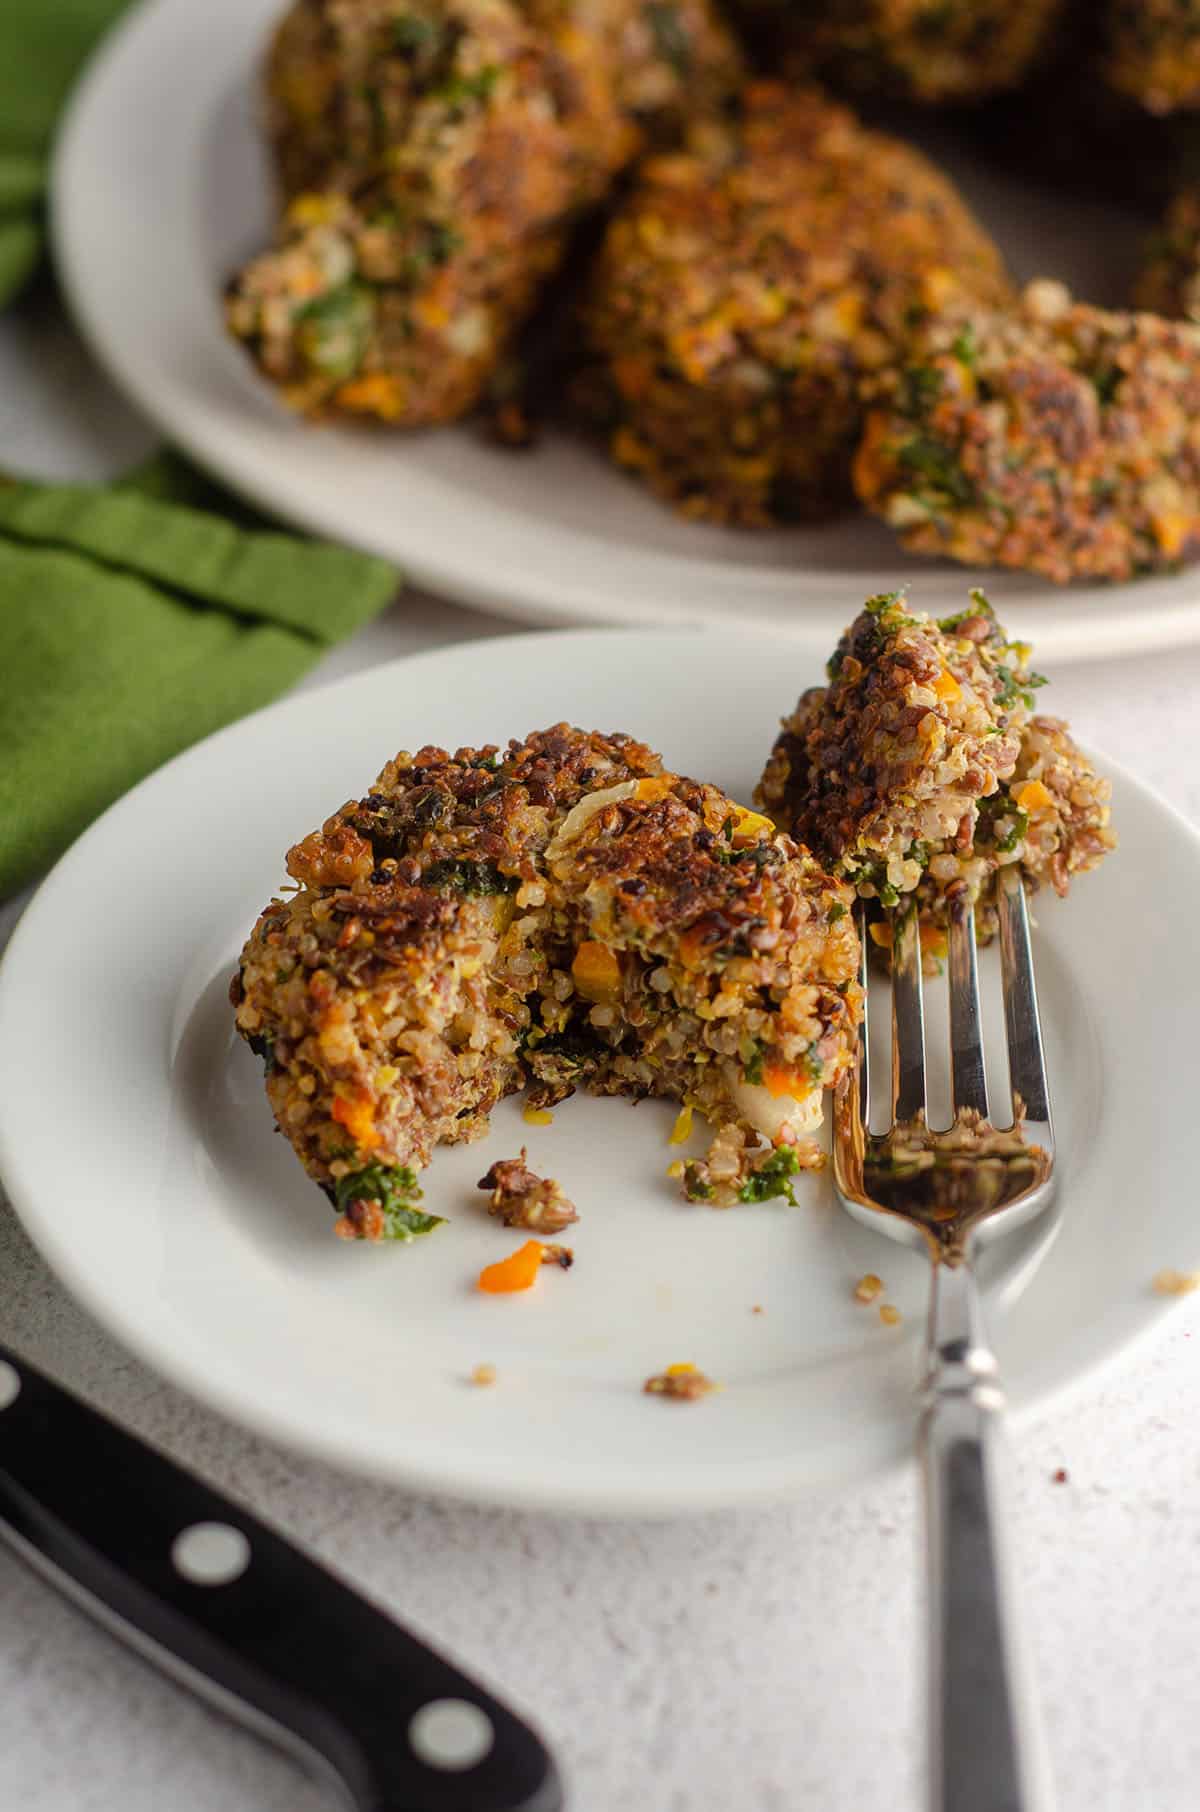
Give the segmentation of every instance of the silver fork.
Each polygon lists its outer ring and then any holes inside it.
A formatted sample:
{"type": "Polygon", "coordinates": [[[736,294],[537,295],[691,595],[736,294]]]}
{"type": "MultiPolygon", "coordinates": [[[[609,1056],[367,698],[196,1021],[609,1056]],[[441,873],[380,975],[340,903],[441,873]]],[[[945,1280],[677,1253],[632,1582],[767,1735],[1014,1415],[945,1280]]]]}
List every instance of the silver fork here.
{"type": "MultiPolygon", "coordinates": [[[[919,928],[912,909],[892,917],[892,1126],[881,1136],[869,1132],[870,1072],[866,1008],[860,1036],[857,1078],[846,1078],[834,1108],[834,1181],[840,1201],[857,1219],[929,1254],[932,1277],[919,1443],[924,1473],[930,1591],[931,1806],[939,1812],[1044,1812],[1050,1799],[1032,1695],[1021,1687],[1022,1659],[996,1516],[996,1438],[1004,1400],[996,1362],[986,1338],[972,1261],[983,1241],[1021,1226],[1048,1205],[1054,1188],[1054,1145],[1024,888],[1013,867],[1001,871],[999,898],[1002,980],[1012,1099],[1012,1128],[999,1131],[990,1123],[972,908],[958,906],[950,915],[948,964],[954,1121],[945,1132],[927,1126],[924,1019],[919,928]]],[[[866,992],[867,939],[864,934],[861,978],[866,992]]]]}

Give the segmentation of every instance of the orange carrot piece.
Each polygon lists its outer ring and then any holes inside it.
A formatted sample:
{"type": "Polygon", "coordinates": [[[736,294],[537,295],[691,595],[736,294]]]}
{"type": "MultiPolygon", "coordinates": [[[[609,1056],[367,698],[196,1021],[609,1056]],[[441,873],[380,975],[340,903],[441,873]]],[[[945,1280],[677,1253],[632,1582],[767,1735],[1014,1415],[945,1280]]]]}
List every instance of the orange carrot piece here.
{"type": "Polygon", "coordinates": [[[478,1287],[482,1292],[495,1294],[512,1293],[529,1289],[537,1278],[542,1262],[542,1243],[531,1239],[507,1257],[485,1267],[478,1276],[478,1287]]]}

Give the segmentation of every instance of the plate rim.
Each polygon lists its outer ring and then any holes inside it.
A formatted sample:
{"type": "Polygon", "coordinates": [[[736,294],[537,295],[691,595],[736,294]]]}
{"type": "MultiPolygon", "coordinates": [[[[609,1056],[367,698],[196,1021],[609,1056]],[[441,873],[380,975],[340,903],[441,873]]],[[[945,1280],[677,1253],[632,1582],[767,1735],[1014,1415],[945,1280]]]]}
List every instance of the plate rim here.
{"type": "MultiPolygon", "coordinates": [[[[379,1453],[372,1459],[354,1440],[278,1416],[272,1406],[239,1398],[222,1380],[205,1377],[166,1343],[161,1330],[145,1331],[93,1281],[84,1262],[76,1260],[66,1228],[40,1206],[36,1159],[23,1156],[20,1133],[0,1097],[0,1178],[26,1233],[63,1288],[110,1335],[161,1379],[242,1427],[322,1462],[409,1489],[478,1503],[534,1511],[594,1516],[659,1518],[843,1494],[852,1488],[844,1477],[821,1478],[775,1461],[759,1466],[763,1478],[736,1476],[717,1466],[711,1487],[678,1497],[679,1485],[644,1483],[634,1492],[625,1480],[609,1487],[571,1472],[549,1489],[543,1475],[531,1483],[511,1474],[482,1477],[457,1457],[435,1463],[379,1453]]],[[[75,869],[108,834],[112,820],[141,811],[147,794],[174,787],[178,771],[214,746],[239,740],[251,726],[310,705],[313,695],[292,693],[193,744],[139,782],[85,829],[45,877],[27,905],[0,960],[0,1042],[5,1037],[9,980],[23,963],[26,943],[36,946],[40,913],[61,888],[72,886],[75,869]]],[[[1069,1403],[1160,1335],[1179,1302],[1169,1297],[1148,1297],[1140,1324],[1110,1348],[1082,1358],[1065,1380],[1033,1387],[1008,1413],[1017,1426],[1069,1403]]],[[[495,654],[493,638],[475,639],[406,656],[344,677],[320,689],[334,710],[364,683],[443,662],[487,660],[495,654]]],[[[516,654],[563,642],[678,642],[682,630],[666,628],[641,632],[611,628],[528,632],[507,638],[516,654]]],[[[1134,795],[1152,803],[1200,858],[1200,833],[1173,804],[1119,763],[1105,759],[1102,767],[1134,795]]],[[[871,1481],[895,1474],[907,1459],[873,1464],[871,1481]]]]}
{"type": "MultiPolygon", "coordinates": [[[[195,414],[195,399],[159,386],[161,369],[143,369],[133,346],[119,334],[89,294],[88,261],[76,222],[77,170],[95,171],[93,113],[102,112],[108,90],[156,29],[168,29],[189,10],[183,0],[140,0],[99,43],[75,88],[55,138],[50,175],[52,244],[68,310],[91,351],[113,380],[149,419],[211,474],[272,516],[336,540],[347,536],[335,494],[296,496],[281,460],[279,472],[238,439],[225,415],[216,423],[195,414]]],[[[408,579],[438,595],[532,624],[731,627],[738,591],[748,572],[775,576],[775,569],[741,567],[663,548],[638,547],[633,557],[586,530],[552,528],[570,562],[539,564],[537,534],[526,535],[519,567],[470,555],[471,537],[446,536],[407,546],[367,531],[350,530],[358,544],[401,564],[408,579]],[[640,583],[653,591],[652,621],[631,603],[640,583]],[[608,563],[609,578],[592,574],[608,563]]],[[[1197,567],[1182,596],[1173,578],[1150,579],[1114,588],[1092,587],[1098,595],[1130,594],[1113,612],[1067,588],[1038,585],[1039,598],[1003,600],[1007,607],[1042,613],[1037,639],[1043,658],[1090,661],[1200,642],[1200,571],[1197,567]],[[1169,601],[1155,595],[1155,585],[1174,587],[1169,601]]],[[[831,639],[830,624],[805,599],[786,620],[743,613],[740,619],[757,632],[786,638],[810,653],[823,654],[831,639]]],[[[839,590],[851,577],[800,564],[777,575],[839,590]]],[[[938,575],[960,575],[963,588],[1014,576],[944,562],[938,575]]],[[[907,582],[919,588],[922,574],[916,570],[907,582]]]]}

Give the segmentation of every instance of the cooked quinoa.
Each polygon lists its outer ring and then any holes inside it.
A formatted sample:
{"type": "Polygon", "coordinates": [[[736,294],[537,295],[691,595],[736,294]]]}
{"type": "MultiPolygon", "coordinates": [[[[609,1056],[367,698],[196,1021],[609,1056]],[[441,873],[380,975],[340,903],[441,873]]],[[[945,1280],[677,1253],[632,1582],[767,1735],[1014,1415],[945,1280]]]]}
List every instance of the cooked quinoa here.
{"type": "Polygon", "coordinates": [[[1062,0],[735,0],[734,10],[762,32],[770,52],[810,74],[816,73],[854,92],[887,95],[925,105],[962,103],[1019,85],[1051,42],[1063,8],[1062,0]]]}
{"type": "Polygon", "coordinates": [[[614,459],[689,516],[747,526],[829,515],[850,500],[850,458],[861,422],[860,379],[894,362],[914,321],[961,290],[994,304],[1010,294],[999,254],[945,177],[911,147],[861,126],[850,112],[810,90],[797,93],[765,81],[747,89],[738,122],[695,132],[688,151],[644,164],[633,192],[611,223],[582,308],[583,365],[573,388],[577,410],[605,438],[614,459]]]}
{"type": "Polygon", "coordinates": [[[1165,317],[1200,322],[1200,188],[1188,187],[1177,194],[1170,204],[1160,229],[1149,243],[1135,292],[1135,303],[1140,308],[1165,317]]]}
{"type": "Polygon", "coordinates": [[[1033,570],[1061,583],[1076,578],[1120,580],[1173,567],[1200,554],[1200,328],[1147,315],[1110,312],[1073,302],[1062,285],[1044,280],[1028,286],[1019,308],[1004,313],[953,303],[918,333],[901,370],[884,375],[853,466],[860,499],[900,532],[901,543],[913,552],[1033,570]]]}
{"type": "MultiPolygon", "coordinates": [[[[640,742],[559,726],[500,749],[424,750],[389,761],[369,794],[344,806],[287,855],[295,890],[269,904],[247,942],[232,989],[238,1031],[266,1059],[266,1089],[281,1131],[360,1236],[387,1236],[438,1143],[478,1138],[496,1101],[521,1087],[542,1107],[585,1087],[598,1093],[675,1098],[697,1109],[718,1132],[731,1125],[745,1133],[744,1164],[729,1197],[753,1202],[782,1192],[795,1169],[818,1166],[822,1092],[850,1067],[859,1008],[856,936],[846,888],[765,819],[710,786],[664,771],[660,758],[640,742]]],[[[722,1203],[702,1182],[691,1195],[722,1203]]]]}
{"type": "Polygon", "coordinates": [[[1110,84],[1157,115],[1200,106],[1200,5],[1197,0],[1106,0],[1105,17],[1109,53],[1103,70],[1110,84]]]}
{"type": "MultiPolygon", "coordinates": [[[[1031,889],[1047,883],[1065,896],[1072,876],[1094,867],[1117,841],[1109,825],[1109,783],[1098,777],[1060,720],[1034,714],[1035,694],[1044,681],[1029,669],[1029,646],[1009,641],[982,594],[974,592],[966,609],[940,622],[912,609],[902,592],[873,598],[843,636],[828,666],[829,685],[804,693],[773,746],[758,797],[785,827],[868,899],[887,909],[909,895],[919,901],[927,955],[940,955],[949,907],[954,900],[974,902],[979,936],[986,940],[996,930],[995,885],[999,868],[1016,862],[1031,889]]],[[[887,926],[878,924],[877,939],[886,943],[887,926]]]]}

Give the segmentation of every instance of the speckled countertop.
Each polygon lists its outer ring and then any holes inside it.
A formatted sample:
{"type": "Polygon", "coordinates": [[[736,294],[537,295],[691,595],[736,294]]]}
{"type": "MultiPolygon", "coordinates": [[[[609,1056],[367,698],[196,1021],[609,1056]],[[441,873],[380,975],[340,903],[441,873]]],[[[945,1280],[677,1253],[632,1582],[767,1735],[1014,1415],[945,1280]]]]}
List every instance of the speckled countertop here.
{"type": "MultiPolygon", "coordinates": [[[[540,1723],[564,1759],[573,1812],[872,1812],[916,1812],[922,1802],[916,1478],[912,1475],[831,1501],[667,1524],[592,1523],[472,1510],[353,1480],[248,1436],[161,1383],[94,1327],[51,1278],[0,1195],[0,1328],[12,1346],[295,1536],[495,1685],[540,1723]]],[[[1014,1464],[1012,1519],[1062,1812],[1193,1812],[1200,1800],[1200,1433],[1200,1298],[1194,1299],[1102,1387],[1022,1426],[1014,1464]]],[[[0,1550],[0,1809],[10,1812],[315,1812],[338,1803],[330,1789],[212,1715],[82,1620],[0,1550]]],[[[0,465],[69,476],[99,476],[140,453],[150,436],[98,378],[45,300],[0,322],[0,465]]],[[[1200,821],[1200,649],[1110,668],[1055,669],[1055,704],[1079,729],[1200,821]]],[[[409,595],[380,622],[335,653],[310,683],[447,640],[503,631],[498,621],[409,595]]],[[[0,912],[0,940],[12,926],[13,909],[0,912]]]]}

